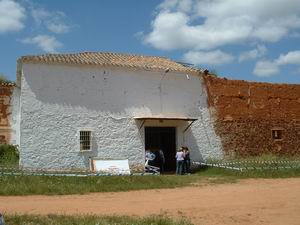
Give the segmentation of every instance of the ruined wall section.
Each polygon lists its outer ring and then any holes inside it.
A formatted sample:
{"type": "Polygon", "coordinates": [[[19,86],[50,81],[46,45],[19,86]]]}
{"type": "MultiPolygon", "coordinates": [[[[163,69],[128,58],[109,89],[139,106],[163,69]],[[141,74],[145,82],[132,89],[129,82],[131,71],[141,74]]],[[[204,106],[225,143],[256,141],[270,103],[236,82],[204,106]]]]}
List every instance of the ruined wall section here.
{"type": "Polygon", "coordinates": [[[214,118],[214,124],[216,132],[221,138],[223,147],[225,154],[232,155],[240,155],[244,156],[268,153],[280,155],[300,155],[300,85],[262,83],[223,79],[207,75],[204,78],[206,84],[208,95],[208,102],[214,118]],[[274,138],[275,132],[280,132],[279,138],[274,138]]]}
{"type": "Polygon", "coordinates": [[[0,83],[0,144],[9,144],[11,141],[11,126],[12,106],[13,96],[14,86],[16,86],[12,83],[0,83]]]}

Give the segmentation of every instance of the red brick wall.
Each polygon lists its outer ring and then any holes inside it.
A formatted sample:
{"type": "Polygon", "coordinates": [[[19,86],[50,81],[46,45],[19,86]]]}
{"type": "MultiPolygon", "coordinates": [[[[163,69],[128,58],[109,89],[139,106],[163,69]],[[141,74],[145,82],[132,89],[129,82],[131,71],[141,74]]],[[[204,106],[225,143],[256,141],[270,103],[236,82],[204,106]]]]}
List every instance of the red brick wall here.
{"type": "Polygon", "coordinates": [[[0,83],[0,144],[7,143],[11,142],[10,141],[11,133],[11,127],[10,120],[12,108],[12,94],[13,92],[14,84],[8,83],[0,83]]]}
{"type": "Polygon", "coordinates": [[[231,155],[240,155],[244,156],[251,155],[258,155],[264,153],[269,153],[281,155],[293,155],[300,154],[300,85],[260,83],[223,79],[207,75],[204,78],[208,95],[208,102],[215,121],[215,129],[217,133],[221,138],[225,153],[231,155]],[[272,129],[282,130],[282,140],[276,140],[272,138],[272,129]]]}

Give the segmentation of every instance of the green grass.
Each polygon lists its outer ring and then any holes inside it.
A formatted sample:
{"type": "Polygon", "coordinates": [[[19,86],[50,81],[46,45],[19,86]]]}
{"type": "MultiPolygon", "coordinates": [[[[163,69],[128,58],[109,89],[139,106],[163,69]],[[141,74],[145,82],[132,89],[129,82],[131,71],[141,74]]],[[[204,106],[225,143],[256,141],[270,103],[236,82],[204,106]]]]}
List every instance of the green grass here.
{"type": "Polygon", "coordinates": [[[191,225],[191,223],[186,220],[174,220],[168,217],[163,216],[159,216],[145,217],[144,218],[138,217],[116,216],[103,216],[85,215],[77,216],[55,215],[40,216],[32,215],[6,215],[5,220],[6,224],[11,225],[191,225]]]}
{"type": "Polygon", "coordinates": [[[203,177],[207,177],[222,178],[230,180],[249,178],[285,178],[296,177],[300,177],[300,168],[288,169],[270,169],[252,170],[242,171],[244,172],[239,171],[226,169],[218,168],[213,168],[205,167],[196,173],[199,175],[203,177]]]}
{"type": "Polygon", "coordinates": [[[0,182],[1,186],[0,191],[0,195],[30,195],[35,194],[52,195],[75,194],[81,194],[93,192],[113,192],[144,189],[165,188],[172,188],[185,186],[198,181],[200,177],[195,175],[191,176],[183,176],[166,175],[162,176],[114,176],[92,177],[62,177],[40,176],[0,176],[0,182]]]}
{"type": "Polygon", "coordinates": [[[246,157],[236,156],[233,158],[229,157],[229,158],[224,157],[226,158],[220,160],[211,158],[206,160],[207,163],[217,163],[234,162],[238,162],[257,161],[293,161],[300,160],[300,156],[291,156],[285,155],[285,156],[270,154],[260,154],[262,155],[254,156],[248,156],[246,157]]]}
{"type": "Polygon", "coordinates": [[[236,182],[240,179],[251,178],[277,178],[300,177],[300,168],[296,169],[274,170],[253,170],[242,172],[231,170],[216,168],[211,168],[205,167],[193,175],[185,176],[166,175],[158,176],[114,176],[92,177],[62,177],[40,176],[0,176],[0,182],[1,186],[0,191],[0,195],[53,195],[76,194],[82,194],[94,192],[115,192],[148,189],[170,188],[181,187],[191,185],[230,183],[236,182]]]}

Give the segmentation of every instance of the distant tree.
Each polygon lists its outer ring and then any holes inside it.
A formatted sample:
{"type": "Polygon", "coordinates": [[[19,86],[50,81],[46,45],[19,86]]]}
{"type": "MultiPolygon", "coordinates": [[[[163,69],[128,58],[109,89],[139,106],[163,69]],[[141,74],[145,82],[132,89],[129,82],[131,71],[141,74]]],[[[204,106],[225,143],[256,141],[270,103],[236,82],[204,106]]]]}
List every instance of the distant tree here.
{"type": "Polygon", "coordinates": [[[213,69],[212,68],[209,72],[209,74],[215,76],[219,76],[219,72],[218,74],[217,70],[213,69]]]}
{"type": "Polygon", "coordinates": [[[0,73],[0,83],[16,83],[13,81],[8,79],[7,76],[2,73],[0,73]]]}
{"type": "Polygon", "coordinates": [[[0,74],[0,82],[9,82],[9,81],[5,75],[1,73],[0,74]]]}

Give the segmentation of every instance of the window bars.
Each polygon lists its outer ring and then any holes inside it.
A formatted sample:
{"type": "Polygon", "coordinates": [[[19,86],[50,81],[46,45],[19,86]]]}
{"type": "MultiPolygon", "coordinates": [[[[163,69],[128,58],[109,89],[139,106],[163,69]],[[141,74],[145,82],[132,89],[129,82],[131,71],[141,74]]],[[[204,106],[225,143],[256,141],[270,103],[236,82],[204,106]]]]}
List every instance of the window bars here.
{"type": "Polygon", "coordinates": [[[84,151],[91,150],[91,131],[80,131],[80,151],[84,151]]]}

